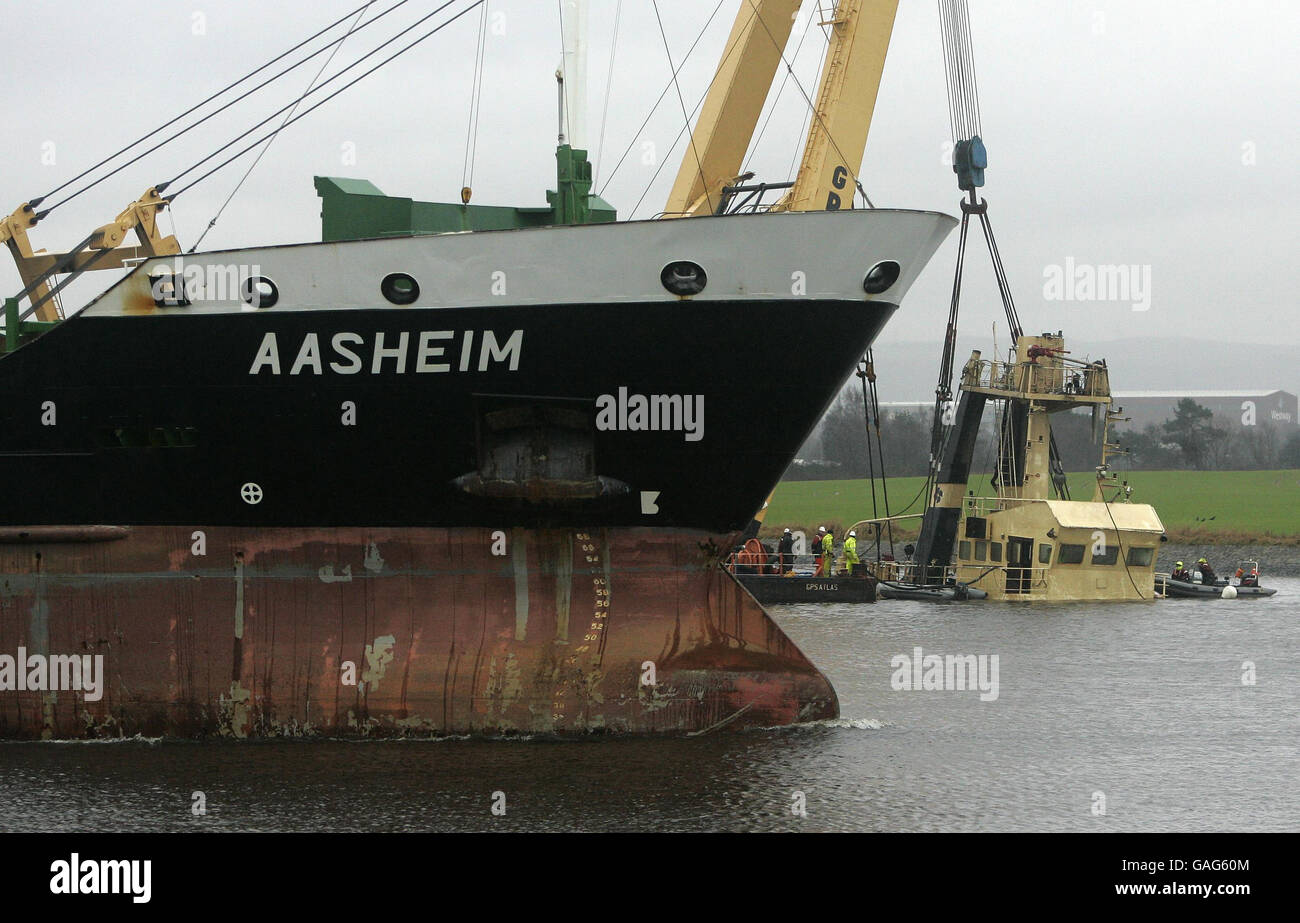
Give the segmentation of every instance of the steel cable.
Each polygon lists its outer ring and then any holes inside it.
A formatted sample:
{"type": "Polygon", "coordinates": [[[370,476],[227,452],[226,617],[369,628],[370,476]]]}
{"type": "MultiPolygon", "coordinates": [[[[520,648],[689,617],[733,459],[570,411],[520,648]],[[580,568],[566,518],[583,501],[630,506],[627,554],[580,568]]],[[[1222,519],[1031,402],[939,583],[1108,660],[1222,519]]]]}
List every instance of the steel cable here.
{"type": "MultiPolygon", "coordinates": [[[[272,145],[280,130],[284,128],[302,100],[319,79],[330,64],[346,39],[356,30],[358,22],[365,12],[364,7],[349,30],[334,47],[332,52],[314,76],[304,92],[289,111],[284,121],[272,135],[231,191],[188,252],[195,253],[207,234],[212,230],[227,207],[272,145]]],[[[174,213],[169,208],[169,213],[174,213]]]]}
{"type": "MultiPolygon", "coordinates": [[[[346,35],[323,46],[311,54],[293,64],[232,100],[178,131],[61,200],[49,208],[38,214],[37,218],[41,220],[56,208],[73,200],[85,192],[140,161],[144,158],[247,98],[258,91],[340,43],[348,36],[346,35]]],[[[130,149],[189,114],[222,95],[230,89],[306,44],[351,16],[363,11],[373,0],[364,5],[302,43],[216,94],[147,135],[91,168],[59,188],[64,188],[79,178],[116,158],[120,154],[130,149]]],[[[411,0],[400,0],[391,7],[360,27],[364,29],[411,0]]],[[[290,107],[286,106],[254,127],[250,132],[290,107]]],[[[35,202],[41,202],[46,197],[42,197],[35,202]]]]}
{"type": "MultiPolygon", "coordinates": [[[[303,118],[322,105],[438,32],[482,4],[486,0],[477,0],[473,3],[339,88],[301,113],[286,121],[271,133],[263,136],[240,150],[178,191],[168,197],[169,201],[192,188],[257,146],[268,137],[303,118]]],[[[291,106],[285,106],[180,173],[167,182],[157,187],[160,192],[238,142],[291,106]]],[[[392,38],[317,86],[304,96],[310,96],[392,43],[394,40],[453,4],[456,0],[449,0],[438,8],[392,38]]]]}

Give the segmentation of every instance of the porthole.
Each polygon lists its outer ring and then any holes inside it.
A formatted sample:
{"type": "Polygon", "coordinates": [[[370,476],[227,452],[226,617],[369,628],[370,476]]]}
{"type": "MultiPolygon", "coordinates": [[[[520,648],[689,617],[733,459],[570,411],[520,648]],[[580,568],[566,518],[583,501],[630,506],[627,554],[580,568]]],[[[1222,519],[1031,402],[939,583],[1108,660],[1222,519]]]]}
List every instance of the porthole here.
{"type": "Polygon", "coordinates": [[[665,266],[661,273],[661,281],[666,290],[677,296],[690,296],[698,294],[703,291],[707,284],[707,275],[702,267],[691,261],[675,261],[665,266]]]}
{"type": "Polygon", "coordinates": [[[273,281],[265,277],[259,276],[246,279],[241,286],[241,296],[243,301],[254,308],[268,308],[273,306],[278,302],[279,296],[278,288],[273,281]]]}
{"type": "Polygon", "coordinates": [[[398,305],[408,305],[413,303],[419,298],[420,292],[419,284],[411,275],[404,273],[390,273],[383,278],[380,288],[383,295],[389,302],[398,305]]]}
{"type": "Polygon", "coordinates": [[[151,296],[156,307],[178,307],[189,306],[191,303],[187,296],[185,280],[182,273],[176,272],[169,267],[162,266],[151,269],[148,274],[151,296]]]}
{"type": "Polygon", "coordinates": [[[869,294],[880,294],[888,290],[897,280],[901,271],[901,266],[895,261],[887,260],[878,263],[867,272],[863,285],[865,291],[869,294]]]}

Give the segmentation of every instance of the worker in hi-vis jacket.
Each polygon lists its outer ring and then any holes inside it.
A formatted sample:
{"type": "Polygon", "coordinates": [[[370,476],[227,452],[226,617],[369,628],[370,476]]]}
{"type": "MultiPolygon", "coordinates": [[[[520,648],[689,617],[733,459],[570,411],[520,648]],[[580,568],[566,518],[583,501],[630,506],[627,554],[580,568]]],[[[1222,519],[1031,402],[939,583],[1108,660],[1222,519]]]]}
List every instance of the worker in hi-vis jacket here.
{"type": "Polygon", "coordinates": [[[861,563],[856,552],[856,532],[851,529],[844,543],[844,562],[846,575],[852,576],[853,570],[853,565],[861,563]]]}
{"type": "Polygon", "coordinates": [[[817,573],[818,575],[829,577],[833,575],[834,559],[833,549],[834,543],[834,537],[832,531],[826,530],[822,536],[821,541],[821,565],[817,573]]]}

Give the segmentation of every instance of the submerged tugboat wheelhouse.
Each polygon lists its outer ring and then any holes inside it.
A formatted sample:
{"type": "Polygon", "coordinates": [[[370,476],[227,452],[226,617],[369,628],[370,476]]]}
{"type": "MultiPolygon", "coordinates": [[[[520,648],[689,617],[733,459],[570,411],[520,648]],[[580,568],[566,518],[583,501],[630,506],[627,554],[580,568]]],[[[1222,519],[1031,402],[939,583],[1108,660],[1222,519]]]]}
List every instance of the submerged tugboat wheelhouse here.
{"type": "MultiPolygon", "coordinates": [[[[166,201],[153,189],[77,254],[33,254],[25,236],[37,212],[25,204],[4,225],[41,323],[26,321],[12,298],[0,375],[0,475],[13,485],[0,531],[0,654],[22,650],[35,682],[0,687],[0,736],[233,735],[594,731],[674,732],[819,719],[838,713],[832,687],[718,562],[748,523],[829,401],[955,222],[940,214],[880,209],[805,211],[794,206],[856,177],[862,146],[849,138],[807,168],[776,209],[724,213],[746,188],[736,174],[757,114],[731,95],[762,101],[798,4],[787,0],[742,7],[722,67],[743,69],[742,84],[715,82],[695,131],[704,162],[690,158],[681,213],[713,212],[688,219],[612,223],[612,210],[591,193],[586,151],[561,144],[558,187],[547,210],[495,209],[388,198],[366,183],[320,178],[326,242],[186,254],[153,223],[166,201]],[[62,322],[50,317],[49,272],[78,272],[89,257],[122,266],[128,249],[139,260],[115,285],[62,322]],[[102,656],[102,693],[91,697],[49,665],[102,656]],[[784,377],[750,374],[755,367],[793,370],[804,399],[783,401],[784,377]],[[700,134],[713,129],[739,155],[718,151],[700,134]],[[141,246],[114,249],[134,229],[141,246]]],[[[822,93],[838,94],[862,67],[878,81],[895,4],[871,63],[828,69],[822,93]]],[[[855,15],[833,27],[831,54],[846,54],[861,23],[855,15]]]]}

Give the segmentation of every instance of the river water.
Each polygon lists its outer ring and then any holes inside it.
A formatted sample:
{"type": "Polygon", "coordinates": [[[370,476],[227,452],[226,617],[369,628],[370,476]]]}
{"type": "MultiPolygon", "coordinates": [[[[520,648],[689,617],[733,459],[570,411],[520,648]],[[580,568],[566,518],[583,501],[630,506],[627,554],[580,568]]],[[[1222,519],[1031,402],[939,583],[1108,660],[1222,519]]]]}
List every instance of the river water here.
{"type": "Polygon", "coordinates": [[[774,617],[831,679],[840,696],[842,719],[816,725],[675,739],[360,741],[0,743],[0,831],[802,830],[807,831],[1300,831],[1300,579],[1277,578],[1278,597],[1254,601],[1175,600],[1114,605],[941,605],[885,600],[873,605],[774,607],[774,617]],[[896,655],[911,660],[917,646],[924,654],[985,656],[987,690],[894,689],[896,655]],[[997,697],[992,698],[992,655],[997,655],[997,697]]]}

